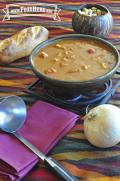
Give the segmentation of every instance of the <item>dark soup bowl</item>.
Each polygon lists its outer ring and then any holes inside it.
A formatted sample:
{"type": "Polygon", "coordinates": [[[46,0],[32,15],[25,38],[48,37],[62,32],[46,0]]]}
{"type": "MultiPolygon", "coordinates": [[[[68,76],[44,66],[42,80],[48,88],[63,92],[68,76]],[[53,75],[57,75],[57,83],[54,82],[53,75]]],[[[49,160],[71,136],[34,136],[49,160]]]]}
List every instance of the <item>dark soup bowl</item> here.
{"type": "Polygon", "coordinates": [[[120,63],[119,54],[116,48],[112,44],[107,41],[97,37],[88,35],[72,34],[64,35],[49,39],[38,45],[32,52],[30,56],[30,61],[32,69],[37,76],[43,83],[45,88],[49,94],[54,94],[57,98],[64,99],[70,99],[74,98],[78,96],[82,93],[86,93],[100,88],[115,74],[120,63]]]}

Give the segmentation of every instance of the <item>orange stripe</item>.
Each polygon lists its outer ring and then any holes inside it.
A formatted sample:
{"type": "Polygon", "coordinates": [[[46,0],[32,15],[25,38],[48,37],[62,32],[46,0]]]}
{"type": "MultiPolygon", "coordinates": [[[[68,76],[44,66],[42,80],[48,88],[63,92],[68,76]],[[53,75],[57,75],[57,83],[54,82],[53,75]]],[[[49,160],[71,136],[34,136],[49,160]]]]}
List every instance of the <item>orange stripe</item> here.
{"type": "Polygon", "coordinates": [[[112,15],[113,19],[120,19],[120,16],[118,15],[112,15]]]}
{"type": "Polygon", "coordinates": [[[51,37],[61,35],[66,33],[70,33],[71,32],[72,34],[73,30],[71,29],[67,30],[63,29],[60,29],[60,31],[54,30],[55,31],[50,31],[50,35],[49,36],[51,37]]]}
{"type": "Polygon", "coordinates": [[[62,163],[66,169],[67,168],[73,175],[84,178],[94,178],[103,177],[103,175],[99,173],[92,171],[90,171],[76,167],[76,166],[69,163],[63,162],[62,163]]]}
{"type": "Polygon", "coordinates": [[[0,79],[0,86],[2,86],[7,87],[5,86],[14,87],[23,88],[24,86],[29,84],[33,82],[35,79],[36,78],[28,78],[26,79],[22,79],[18,81],[19,80],[6,80],[0,79]],[[21,83],[22,83],[22,84],[21,85],[21,83]]]}
{"type": "Polygon", "coordinates": [[[81,125],[76,125],[74,126],[76,127],[72,128],[72,132],[77,131],[82,131],[83,129],[83,124],[79,124],[81,125]]]}
{"type": "MultiPolygon", "coordinates": [[[[107,4],[114,3],[112,4],[117,3],[119,4],[120,2],[119,0],[106,0],[108,1],[100,0],[102,1],[98,0],[93,1],[95,2],[91,1],[90,0],[89,3],[90,3],[94,4],[98,3],[107,4]]],[[[68,2],[68,0],[60,2],[63,4],[78,4],[79,5],[84,3],[88,3],[88,2],[89,1],[86,0],[85,2],[84,0],[80,1],[78,0],[78,2],[76,1],[75,3],[74,0],[73,0],[70,2],[68,2]]],[[[48,0],[44,0],[40,2],[54,3],[56,3],[56,0],[51,0],[53,1],[48,0]]]]}
{"type": "Polygon", "coordinates": [[[120,181],[120,176],[116,176],[110,177],[103,175],[97,172],[91,171],[90,171],[83,169],[78,168],[74,165],[68,163],[62,162],[62,163],[64,166],[66,168],[74,175],[78,177],[83,178],[82,180],[85,181],[120,181]]]}
{"type": "Polygon", "coordinates": [[[107,37],[113,39],[116,38],[120,38],[120,35],[116,34],[109,34],[109,37],[107,37]]]}

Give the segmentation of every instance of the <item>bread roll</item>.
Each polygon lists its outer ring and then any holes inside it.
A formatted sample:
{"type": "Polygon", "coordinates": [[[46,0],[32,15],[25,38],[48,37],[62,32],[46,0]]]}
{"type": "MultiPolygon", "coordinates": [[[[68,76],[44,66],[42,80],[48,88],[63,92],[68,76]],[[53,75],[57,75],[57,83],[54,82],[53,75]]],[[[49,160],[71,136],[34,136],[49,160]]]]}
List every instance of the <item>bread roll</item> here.
{"type": "Polygon", "coordinates": [[[31,52],[34,48],[36,46],[40,43],[47,39],[48,37],[48,31],[45,27],[39,26],[34,26],[22,30],[17,33],[9,38],[6,39],[1,41],[0,44],[0,64],[8,64],[20,58],[30,55],[31,52]]]}

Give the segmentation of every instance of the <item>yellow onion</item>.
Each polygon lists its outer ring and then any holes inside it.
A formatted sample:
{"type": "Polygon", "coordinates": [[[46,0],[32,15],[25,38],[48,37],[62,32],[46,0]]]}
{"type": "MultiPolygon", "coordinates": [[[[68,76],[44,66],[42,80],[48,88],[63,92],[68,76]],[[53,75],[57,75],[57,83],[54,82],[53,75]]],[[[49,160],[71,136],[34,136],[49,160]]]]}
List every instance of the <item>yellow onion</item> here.
{"type": "Polygon", "coordinates": [[[104,105],[100,105],[90,110],[88,114],[84,117],[84,132],[86,137],[90,143],[98,147],[105,148],[111,147],[115,145],[120,142],[120,108],[119,108],[116,106],[109,104],[102,104],[104,105]]]}

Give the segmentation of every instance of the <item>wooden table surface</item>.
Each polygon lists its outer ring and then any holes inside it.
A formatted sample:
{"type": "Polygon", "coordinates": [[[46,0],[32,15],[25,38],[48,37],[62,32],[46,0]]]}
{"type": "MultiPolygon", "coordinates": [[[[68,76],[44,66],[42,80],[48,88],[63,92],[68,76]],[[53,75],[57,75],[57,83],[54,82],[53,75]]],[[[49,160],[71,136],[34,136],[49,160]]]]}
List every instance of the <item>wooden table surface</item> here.
{"type": "MultiPolygon", "coordinates": [[[[55,147],[55,148],[50,151],[49,155],[60,161],[73,175],[77,176],[80,180],[91,181],[97,180],[98,181],[116,181],[120,180],[120,144],[108,149],[102,149],[96,148],[90,144],[89,144],[84,135],[83,128],[83,122],[81,119],[76,125],[55,147]]],[[[49,29],[50,34],[48,38],[58,35],[73,33],[71,22],[72,16],[75,10],[79,9],[79,6],[84,3],[97,3],[105,5],[111,12],[113,16],[114,22],[114,26],[112,32],[105,39],[109,41],[115,45],[118,50],[120,50],[120,0],[96,0],[92,1],[88,0],[84,1],[74,0],[39,0],[35,2],[37,2],[58,4],[58,6],[61,10],[59,14],[61,21],[48,20],[44,20],[39,17],[20,17],[13,20],[13,19],[6,21],[2,21],[3,15],[1,15],[0,28],[0,38],[1,40],[12,35],[19,30],[30,26],[37,25],[42,25],[49,29]]],[[[0,97],[11,95],[16,95],[21,96],[25,101],[27,105],[31,105],[36,99],[24,92],[27,86],[37,79],[31,69],[28,57],[25,57],[7,66],[0,66],[0,97]]],[[[22,180],[27,181],[32,181],[49,180],[53,181],[58,179],[49,172],[49,171],[39,164],[22,180]]],[[[0,9],[4,8],[6,4],[17,3],[32,2],[34,1],[22,0],[17,1],[13,0],[8,0],[4,1],[0,0],[0,9]]],[[[110,103],[120,106],[120,89],[117,89],[117,91],[110,101],[110,103]]],[[[114,82],[119,81],[120,76],[116,74],[113,78],[114,82]]]]}

